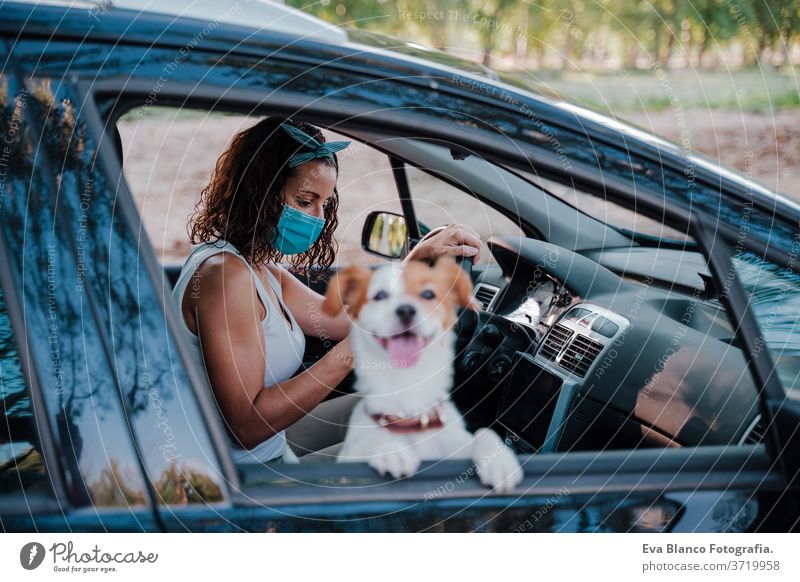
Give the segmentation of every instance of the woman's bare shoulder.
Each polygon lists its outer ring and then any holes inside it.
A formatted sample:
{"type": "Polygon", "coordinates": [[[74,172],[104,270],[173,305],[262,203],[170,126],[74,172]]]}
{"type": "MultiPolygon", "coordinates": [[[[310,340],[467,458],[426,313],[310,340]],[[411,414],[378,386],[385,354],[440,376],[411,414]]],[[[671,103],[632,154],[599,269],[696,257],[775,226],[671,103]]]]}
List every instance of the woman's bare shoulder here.
{"type": "Polygon", "coordinates": [[[266,317],[267,311],[258,294],[254,277],[248,265],[241,258],[226,252],[214,255],[205,260],[197,269],[189,286],[193,291],[184,295],[187,312],[197,309],[201,312],[216,312],[224,304],[223,312],[230,313],[232,309],[241,309],[248,311],[250,307],[256,307],[256,315],[262,320],[266,317]]]}
{"type": "Polygon", "coordinates": [[[229,252],[223,252],[212,256],[201,263],[193,276],[199,278],[202,286],[206,288],[223,288],[228,291],[236,289],[246,289],[254,285],[252,274],[249,268],[242,259],[229,252]]]}

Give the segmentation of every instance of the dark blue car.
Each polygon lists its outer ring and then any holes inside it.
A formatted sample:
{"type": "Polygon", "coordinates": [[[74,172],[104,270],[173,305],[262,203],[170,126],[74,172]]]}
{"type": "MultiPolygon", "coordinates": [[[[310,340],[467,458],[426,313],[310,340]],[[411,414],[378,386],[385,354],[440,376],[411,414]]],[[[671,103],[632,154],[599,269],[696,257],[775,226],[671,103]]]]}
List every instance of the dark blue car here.
{"type": "MultiPolygon", "coordinates": [[[[0,8],[0,395],[0,530],[18,531],[793,531],[798,522],[800,344],[799,207],[779,195],[677,147],[583,109],[533,93],[483,67],[387,38],[329,27],[311,21],[261,28],[203,17],[148,13],[91,3],[5,3],[0,8]],[[373,147],[390,161],[407,244],[413,246],[428,227],[420,210],[426,196],[409,177],[420,174],[479,208],[498,213],[519,229],[488,240],[491,258],[470,271],[483,310],[460,315],[454,398],[472,427],[491,426],[519,453],[526,477],[512,495],[496,495],[481,486],[467,461],[427,462],[415,477],[396,481],[379,476],[365,464],[234,465],[229,452],[229,438],[203,373],[193,366],[170,294],[176,268],[158,262],[123,174],[117,121],[128,111],[154,106],[255,115],[291,114],[373,147]]],[[[364,246],[375,253],[396,256],[400,251],[374,235],[391,215],[377,211],[364,224],[364,246]]],[[[310,364],[326,350],[325,343],[309,341],[305,358],[310,364]]]]}

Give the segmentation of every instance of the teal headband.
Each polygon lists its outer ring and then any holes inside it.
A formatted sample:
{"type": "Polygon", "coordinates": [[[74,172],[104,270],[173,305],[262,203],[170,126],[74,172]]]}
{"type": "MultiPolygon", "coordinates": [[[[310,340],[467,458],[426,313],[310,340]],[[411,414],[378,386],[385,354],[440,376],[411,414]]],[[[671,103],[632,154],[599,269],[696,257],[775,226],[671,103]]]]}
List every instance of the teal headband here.
{"type": "Polygon", "coordinates": [[[303,146],[312,150],[307,152],[298,153],[290,157],[288,161],[288,167],[292,168],[312,160],[320,158],[333,158],[335,153],[346,148],[350,145],[351,141],[340,141],[321,143],[300,129],[286,123],[280,125],[289,135],[303,146]]]}

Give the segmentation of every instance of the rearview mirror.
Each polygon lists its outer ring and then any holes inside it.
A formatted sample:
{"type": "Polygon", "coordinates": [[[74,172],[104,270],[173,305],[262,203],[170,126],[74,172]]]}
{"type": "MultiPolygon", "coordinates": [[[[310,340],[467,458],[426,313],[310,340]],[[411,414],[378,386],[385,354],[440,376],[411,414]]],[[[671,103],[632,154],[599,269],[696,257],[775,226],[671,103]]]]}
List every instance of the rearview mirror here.
{"type": "Polygon", "coordinates": [[[404,258],[408,252],[408,231],[404,216],[390,212],[374,211],[367,216],[362,233],[362,247],[367,251],[386,258],[395,259],[404,258]]]}

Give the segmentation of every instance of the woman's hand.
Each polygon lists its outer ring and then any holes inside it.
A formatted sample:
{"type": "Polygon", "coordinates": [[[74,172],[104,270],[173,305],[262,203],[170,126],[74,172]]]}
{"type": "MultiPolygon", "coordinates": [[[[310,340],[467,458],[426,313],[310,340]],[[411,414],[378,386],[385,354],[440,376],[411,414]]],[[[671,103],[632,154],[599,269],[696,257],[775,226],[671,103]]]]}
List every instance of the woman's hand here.
{"type": "Polygon", "coordinates": [[[471,257],[473,265],[480,259],[480,253],[481,239],[475,230],[465,224],[450,224],[435,229],[428,233],[407,256],[405,260],[434,260],[440,256],[447,254],[456,257],[471,257]]]}

